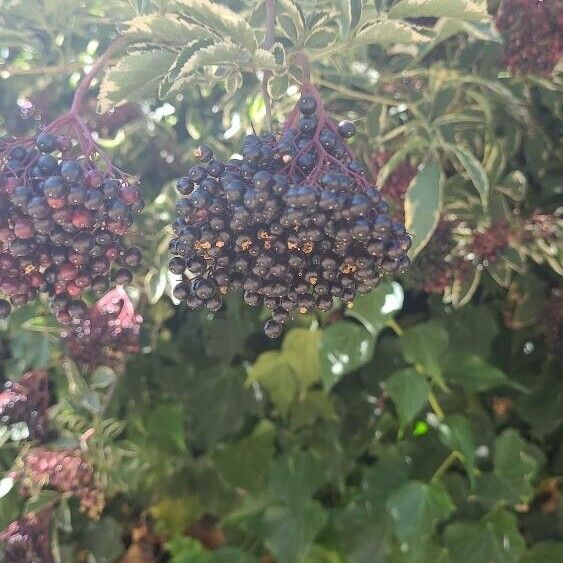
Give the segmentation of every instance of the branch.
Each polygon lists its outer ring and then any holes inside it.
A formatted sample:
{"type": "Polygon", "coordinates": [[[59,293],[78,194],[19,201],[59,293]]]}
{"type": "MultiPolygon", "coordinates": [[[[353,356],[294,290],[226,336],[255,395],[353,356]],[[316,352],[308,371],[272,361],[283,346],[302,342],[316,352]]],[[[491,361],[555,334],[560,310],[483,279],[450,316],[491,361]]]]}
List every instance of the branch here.
{"type": "Polygon", "coordinates": [[[102,55],[97,59],[76,89],[73,102],[69,113],[79,115],[85,98],[93,80],[103,68],[114,53],[124,47],[127,43],[127,38],[120,36],[113,41],[102,55]]]}

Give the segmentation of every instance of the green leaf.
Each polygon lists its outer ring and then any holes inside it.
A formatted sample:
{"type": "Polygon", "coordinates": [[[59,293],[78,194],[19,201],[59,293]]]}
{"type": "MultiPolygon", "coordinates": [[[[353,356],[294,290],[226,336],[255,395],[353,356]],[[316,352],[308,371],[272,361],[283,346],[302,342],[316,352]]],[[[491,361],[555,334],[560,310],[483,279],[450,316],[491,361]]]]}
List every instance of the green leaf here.
{"type": "Polygon", "coordinates": [[[405,224],[407,231],[413,235],[413,242],[409,254],[412,260],[421,251],[431,238],[439,220],[442,208],[443,196],[444,174],[437,162],[432,161],[423,168],[411,182],[405,197],[405,224]]]}
{"type": "Polygon", "coordinates": [[[459,268],[454,271],[454,279],[450,290],[446,290],[444,297],[444,302],[452,304],[455,308],[460,308],[468,304],[478,288],[481,278],[482,270],[474,267],[470,264],[463,268],[459,268]]]}
{"type": "Polygon", "coordinates": [[[163,50],[153,50],[133,53],[122,58],[106,72],[101,85],[98,100],[101,113],[106,112],[113,106],[123,101],[139,100],[154,97],[157,91],[159,83],[165,76],[177,56],[174,52],[163,50]]]}
{"type": "Polygon", "coordinates": [[[253,29],[244,17],[238,13],[223,5],[205,0],[174,0],[188,19],[206,27],[220,38],[227,38],[236,44],[243,46],[250,51],[254,51],[259,46],[253,29]]]}
{"type": "Polygon", "coordinates": [[[179,404],[161,404],[149,413],[146,423],[146,428],[151,440],[160,444],[165,445],[179,451],[186,451],[184,420],[184,413],[183,406],[179,404]]]}
{"type": "Polygon", "coordinates": [[[262,517],[259,528],[266,545],[279,562],[296,562],[307,554],[317,536],[326,524],[329,516],[317,501],[307,501],[298,510],[282,505],[274,505],[267,508],[262,517]]]}
{"type": "Polygon", "coordinates": [[[205,549],[199,541],[190,537],[174,537],[166,543],[166,549],[172,554],[171,563],[211,563],[211,554],[205,550],[205,549]]]}
{"type": "Polygon", "coordinates": [[[505,511],[499,511],[487,515],[478,523],[455,523],[448,526],[445,530],[444,536],[445,544],[449,551],[452,563],[481,563],[485,562],[506,563],[517,563],[525,548],[525,543],[518,530],[516,516],[505,511]]]}
{"type": "Polygon", "coordinates": [[[387,502],[387,510],[393,523],[394,532],[400,542],[405,543],[409,551],[414,551],[424,538],[431,535],[439,522],[447,518],[454,508],[453,504],[446,491],[440,483],[432,483],[428,484],[416,481],[410,481],[392,494],[387,502]]]}
{"type": "Polygon", "coordinates": [[[92,388],[99,389],[103,389],[108,387],[112,385],[116,382],[117,376],[115,372],[110,368],[102,366],[95,371],[90,380],[90,384],[92,388]]]}
{"type": "Polygon", "coordinates": [[[276,501],[296,507],[301,507],[326,480],[324,468],[321,462],[310,454],[299,453],[297,454],[290,454],[277,458],[271,470],[268,485],[269,496],[276,501]]]}
{"type": "Polygon", "coordinates": [[[19,518],[21,514],[22,507],[25,501],[19,493],[18,487],[12,477],[5,477],[0,480],[0,531],[4,530],[8,525],[19,518]]]}
{"type": "Polygon", "coordinates": [[[527,190],[527,177],[519,170],[515,170],[511,172],[501,180],[499,185],[495,186],[496,189],[509,197],[513,200],[519,202],[524,200],[527,190]]]}
{"type": "Polygon", "coordinates": [[[372,466],[365,469],[361,487],[361,499],[370,506],[370,510],[376,515],[382,515],[386,509],[385,504],[390,495],[396,490],[407,482],[410,474],[410,468],[405,458],[398,455],[384,455],[372,466]]]}
{"type": "Polygon", "coordinates": [[[542,455],[535,447],[523,440],[516,430],[509,428],[496,438],[494,449],[494,474],[484,474],[477,480],[477,495],[488,505],[494,505],[499,502],[506,502],[512,505],[529,502],[533,498],[534,492],[532,483],[544,460],[542,455]]]}
{"type": "Polygon", "coordinates": [[[401,338],[401,345],[405,359],[411,363],[419,365],[422,370],[436,380],[439,384],[443,385],[442,370],[443,359],[448,348],[448,333],[441,323],[435,321],[431,321],[426,323],[418,324],[406,330],[404,334],[401,338]]]}
{"type": "Polygon", "coordinates": [[[352,308],[346,309],[345,315],[358,319],[374,338],[385,328],[387,322],[396,313],[402,309],[404,297],[403,289],[400,284],[396,282],[384,281],[375,289],[368,294],[360,295],[354,299],[352,308]]]}
{"type": "Polygon", "coordinates": [[[190,418],[190,431],[198,447],[208,447],[223,438],[239,431],[243,424],[247,415],[256,413],[256,399],[252,391],[244,386],[244,373],[242,368],[229,367],[223,364],[215,364],[215,366],[208,366],[206,370],[199,373],[189,384],[189,394],[186,411],[190,418]]]}
{"type": "Polygon", "coordinates": [[[559,541],[543,541],[534,544],[520,559],[518,563],[553,563],[557,561],[563,561],[563,542],[559,541]]]}
{"type": "Polygon", "coordinates": [[[322,331],[314,331],[302,328],[294,328],[288,332],[284,339],[281,352],[283,357],[291,367],[299,383],[301,389],[305,389],[320,379],[321,375],[321,366],[319,356],[319,343],[322,337],[322,331]]]}
{"type": "MultiPolygon", "coordinates": [[[[226,547],[212,551],[210,554],[208,551],[210,558],[210,563],[257,563],[257,559],[252,554],[235,547],[226,547]]],[[[200,561],[196,562],[200,563],[200,561]]]]}
{"type": "Polygon", "coordinates": [[[374,339],[366,329],[356,323],[345,321],[340,321],[332,324],[324,330],[320,342],[321,377],[324,388],[328,391],[345,375],[366,364],[372,358],[374,346],[374,339]]]}
{"type": "Polygon", "coordinates": [[[476,355],[454,353],[448,357],[444,371],[445,378],[449,381],[461,385],[466,391],[475,392],[486,391],[500,386],[511,387],[522,391],[526,390],[519,384],[511,380],[498,368],[489,363],[481,357],[476,355]]]}
{"type": "Polygon", "coordinates": [[[287,414],[290,406],[294,401],[298,391],[298,383],[291,366],[280,352],[276,351],[268,351],[261,354],[249,370],[247,378],[247,384],[258,382],[266,389],[271,400],[275,407],[282,415],[287,414]]]}
{"type": "Polygon", "coordinates": [[[335,407],[329,396],[321,391],[309,390],[305,396],[293,403],[290,414],[290,427],[292,431],[302,427],[308,426],[312,426],[320,420],[325,421],[337,421],[338,417],[335,410],[335,407]]]}
{"type": "Polygon", "coordinates": [[[400,43],[412,44],[428,42],[429,38],[419,32],[412,26],[404,22],[400,22],[391,20],[381,20],[370,22],[359,28],[355,36],[350,42],[352,47],[376,44],[385,46],[400,43]]]}
{"type": "Polygon", "coordinates": [[[123,530],[121,525],[113,518],[109,516],[104,516],[100,521],[88,521],[85,528],[83,538],[83,546],[90,551],[98,563],[111,563],[115,561],[117,557],[123,553],[124,547],[122,539],[123,530]]]}
{"type": "Polygon", "coordinates": [[[41,490],[38,495],[33,497],[26,501],[24,507],[23,512],[24,514],[35,513],[39,512],[43,509],[50,505],[54,505],[57,499],[61,496],[59,492],[51,490],[41,490]]]}
{"type": "Polygon", "coordinates": [[[299,5],[292,0],[278,0],[277,4],[278,8],[278,15],[277,19],[284,34],[296,44],[299,44],[303,39],[305,32],[305,23],[302,11],[299,5]]]}
{"type": "Polygon", "coordinates": [[[337,38],[337,34],[335,29],[330,27],[316,27],[307,38],[305,42],[305,48],[312,50],[323,49],[327,48],[335,42],[337,38]]]}
{"type": "Polygon", "coordinates": [[[213,40],[214,36],[210,31],[198,25],[190,24],[173,14],[158,14],[147,14],[138,16],[127,22],[126,35],[133,37],[137,40],[146,40],[153,44],[169,45],[171,44],[183,46],[200,39],[206,39],[213,40]]]}
{"type": "Polygon", "coordinates": [[[496,317],[490,308],[485,306],[478,307],[474,306],[468,306],[442,318],[449,336],[451,350],[458,355],[462,353],[477,355],[487,359],[490,355],[492,344],[499,331],[496,317]]]}
{"type": "Polygon", "coordinates": [[[487,207],[489,195],[489,180],[485,170],[479,161],[469,149],[461,145],[446,144],[445,149],[456,157],[468,175],[478,192],[484,207],[487,207]]]}
{"type": "Polygon", "coordinates": [[[391,8],[388,15],[392,18],[444,17],[451,18],[457,18],[468,21],[480,21],[488,18],[486,3],[473,0],[401,0],[391,8]]]}
{"type": "Polygon", "coordinates": [[[407,368],[392,375],[385,383],[385,388],[389,393],[396,406],[402,428],[408,425],[420,411],[426,402],[430,390],[430,386],[424,377],[413,369],[407,368]]]}
{"type": "Polygon", "coordinates": [[[276,100],[282,98],[287,95],[287,90],[289,86],[289,77],[286,73],[282,75],[274,75],[269,78],[267,84],[268,92],[272,98],[272,99],[276,100]]]}
{"type": "Polygon", "coordinates": [[[460,452],[463,456],[463,462],[466,468],[468,477],[470,482],[473,486],[475,482],[474,469],[475,471],[475,451],[476,447],[473,432],[468,419],[462,415],[452,415],[447,417],[439,426],[440,438],[443,444],[451,450],[460,452]]]}
{"type": "Polygon", "coordinates": [[[251,491],[259,490],[263,485],[267,474],[270,468],[274,453],[275,428],[268,420],[262,420],[252,434],[237,442],[217,446],[212,455],[212,459],[222,478],[230,484],[235,487],[251,491]]]}

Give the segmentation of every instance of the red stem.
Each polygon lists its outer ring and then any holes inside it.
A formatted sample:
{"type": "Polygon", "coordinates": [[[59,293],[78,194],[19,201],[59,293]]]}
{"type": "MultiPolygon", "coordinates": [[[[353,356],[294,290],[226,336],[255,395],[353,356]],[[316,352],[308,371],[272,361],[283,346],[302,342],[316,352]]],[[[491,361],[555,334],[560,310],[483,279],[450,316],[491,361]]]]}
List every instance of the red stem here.
{"type": "Polygon", "coordinates": [[[124,36],[119,36],[110,44],[106,50],[94,63],[89,71],[78,86],[75,92],[74,99],[71,107],[69,113],[75,115],[79,115],[81,111],[85,98],[93,80],[105,65],[110,57],[117,51],[124,47],[128,41],[124,36]]]}

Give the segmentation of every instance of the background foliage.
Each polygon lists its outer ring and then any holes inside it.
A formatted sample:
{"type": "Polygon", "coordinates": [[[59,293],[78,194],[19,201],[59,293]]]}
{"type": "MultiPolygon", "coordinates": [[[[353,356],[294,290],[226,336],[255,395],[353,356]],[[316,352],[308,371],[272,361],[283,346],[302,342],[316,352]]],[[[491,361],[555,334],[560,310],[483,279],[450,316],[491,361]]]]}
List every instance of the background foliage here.
{"type": "MultiPolygon", "coordinates": [[[[103,368],[92,374],[80,373],[59,344],[59,329],[41,304],[20,310],[1,326],[1,366],[3,379],[18,379],[29,369],[48,368],[50,387],[50,444],[59,447],[80,447],[93,466],[107,505],[98,521],[86,518],[71,495],[56,496],[50,539],[56,561],[212,563],[288,563],[459,562],[536,563],[563,560],[563,509],[559,498],[563,468],[563,386],[560,373],[561,263],[558,199],[561,195],[561,83],[559,71],[523,74],[504,65],[503,50],[516,37],[496,30],[497,3],[474,0],[277,1],[276,43],[270,51],[263,50],[264,8],[262,2],[190,0],[131,1],[0,0],[0,130],[20,135],[66,110],[81,74],[119,31],[132,41],[98,83],[99,97],[92,93],[89,120],[117,165],[140,177],[147,206],[132,237],[146,255],[131,293],[145,320],[142,353],[130,358],[123,372],[103,368]],[[261,316],[233,299],[216,315],[190,313],[170,302],[167,246],[174,209],[174,179],[184,174],[194,148],[203,140],[224,156],[236,152],[244,133],[266,129],[261,80],[264,74],[278,124],[297,100],[302,52],[332,114],[355,121],[359,131],[352,148],[363,157],[390,199],[414,236],[412,271],[357,299],[353,307],[317,318],[302,316],[273,344],[263,336],[261,316]]],[[[29,445],[20,428],[0,426],[0,463],[8,476],[0,482],[0,528],[54,500],[46,489],[25,501],[10,483],[9,471],[29,445]]],[[[539,3],[561,8],[556,0],[539,3]]]]}

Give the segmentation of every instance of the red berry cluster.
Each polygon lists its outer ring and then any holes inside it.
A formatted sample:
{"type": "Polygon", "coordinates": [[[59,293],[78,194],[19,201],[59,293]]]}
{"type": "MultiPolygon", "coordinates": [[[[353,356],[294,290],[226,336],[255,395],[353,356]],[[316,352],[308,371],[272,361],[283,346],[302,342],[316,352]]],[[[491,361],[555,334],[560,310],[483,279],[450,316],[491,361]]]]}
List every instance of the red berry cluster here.
{"type": "Polygon", "coordinates": [[[263,304],[273,312],[265,327],[266,336],[275,337],[281,335],[283,322],[295,311],[330,310],[335,296],[348,304],[359,293],[367,293],[378,285],[383,274],[401,272],[410,265],[406,252],[412,242],[403,224],[390,219],[388,205],[384,202],[378,189],[367,181],[362,163],[355,158],[345,141],[355,134],[355,126],[350,122],[335,123],[327,114],[317,90],[308,84],[280,134],[249,135],[245,138],[241,158],[234,158],[226,162],[216,159],[209,147],[201,147],[196,152],[202,163],[189,169],[188,176],[178,182],[178,190],[183,197],[176,202],[180,217],[172,224],[176,235],[169,248],[175,256],[170,263],[170,270],[183,278],[174,289],[174,296],[195,310],[204,307],[215,312],[221,307],[223,295],[229,291],[243,290],[245,303],[254,306],[263,304]]]}
{"type": "Polygon", "coordinates": [[[28,426],[29,437],[34,440],[44,441],[47,431],[47,410],[49,402],[49,396],[47,386],[47,373],[43,370],[37,370],[25,373],[19,381],[9,381],[4,384],[4,390],[0,392],[0,424],[7,425],[24,422],[28,426]]]}
{"type": "Polygon", "coordinates": [[[451,255],[456,245],[452,235],[453,223],[444,219],[441,219],[431,239],[414,261],[409,272],[409,280],[413,287],[424,292],[440,294],[444,293],[445,289],[451,285],[459,259],[451,255]]]}
{"type": "Polygon", "coordinates": [[[22,458],[22,469],[14,476],[20,480],[22,495],[27,496],[39,486],[48,488],[61,493],[68,493],[80,499],[81,509],[91,517],[97,517],[102,512],[104,505],[104,499],[103,494],[97,485],[92,467],[76,449],[52,450],[42,447],[29,450],[22,458]]]}
{"type": "MultiPolygon", "coordinates": [[[[0,293],[7,297],[13,306],[20,306],[35,299],[39,292],[49,294],[59,320],[64,323],[85,315],[86,305],[79,297],[90,288],[96,293],[103,293],[113,284],[128,284],[133,277],[129,268],[137,265],[141,258],[139,249],[128,247],[123,238],[133,223],[133,218],[144,206],[138,187],[132,184],[99,153],[84,122],[74,114],[67,114],[47,127],[35,137],[22,140],[0,139],[0,293]]],[[[4,298],[0,303],[0,319],[8,316],[12,307],[4,298]]]]}
{"type": "Polygon", "coordinates": [[[474,232],[468,249],[474,256],[474,261],[481,264],[485,264],[496,261],[500,254],[509,244],[510,226],[505,220],[483,230],[478,230],[474,232]]]}
{"type": "Polygon", "coordinates": [[[0,533],[0,542],[2,542],[1,554],[3,563],[52,563],[53,561],[50,545],[49,531],[52,509],[47,508],[38,513],[31,513],[12,523],[0,533]]]}
{"type": "MultiPolygon", "coordinates": [[[[392,203],[394,216],[397,220],[404,221],[404,201],[406,193],[411,182],[417,174],[417,168],[408,161],[405,160],[399,164],[387,178],[381,187],[382,194],[386,200],[392,203]]],[[[371,169],[372,173],[376,178],[381,169],[394,154],[391,152],[385,152],[381,151],[373,155],[371,163],[371,169]]]]}
{"type": "Polygon", "coordinates": [[[496,24],[504,39],[504,56],[505,64],[511,71],[524,74],[550,74],[563,54],[563,3],[557,0],[504,0],[496,19],[496,24]]]}
{"type": "Polygon", "coordinates": [[[70,327],[63,333],[62,338],[70,357],[76,361],[81,367],[90,372],[101,366],[111,367],[116,370],[122,367],[127,354],[139,352],[139,334],[142,318],[135,313],[134,307],[127,294],[120,286],[109,292],[89,309],[84,319],[70,327]]]}

